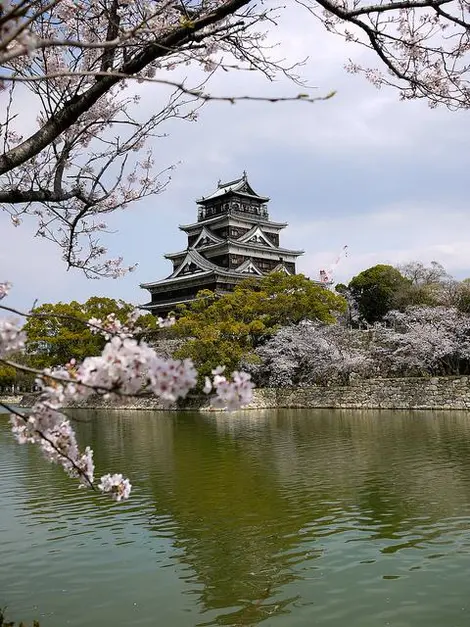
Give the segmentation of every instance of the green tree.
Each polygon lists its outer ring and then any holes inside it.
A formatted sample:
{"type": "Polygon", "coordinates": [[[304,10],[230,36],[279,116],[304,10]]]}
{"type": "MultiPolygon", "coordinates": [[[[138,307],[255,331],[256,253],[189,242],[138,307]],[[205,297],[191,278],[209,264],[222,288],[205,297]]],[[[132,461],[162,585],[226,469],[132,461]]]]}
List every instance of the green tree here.
{"type": "MultiPolygon", "coordinates": [[[[35,382],[35,375],[31,373],[23,372],[15,368],[4,363],[0,363],[0,389],[11,388],[13,385],[17,387],[29,389],[33,387],[35,382]]],[[[28,361],[24,353],[16,353],[18,354],[9,355],[9,359],[18,364],[28,365],[28,361]]]]}
{"type": "Polygon", "coordinates": [[[351,295],[357,305],[360,318],[369,323],[373,323],[381,320],[386,313],[398,306],[398,297],[399,293],[411,284],[410,280],[402,275],[399,270],[389,265],[379,264],[360,273],[351,280],[348,286],[351,295]]]}
{"type": "Polygon", "coordinates": [[[283,273],[272,273],[260,279],[249,278],[239,284],[234,291],[219,297],[212,292],[206,290],[199,293],[197,299],[189,307],[182,307],[175,329],[178,334],[188,339],[176,353],[179,358],[191,357],[202,376],[209,374],[211,370],[220,364],[226,365],[228,372],[238,367],[242,358],[249,358],[253,349],[275,333],[283,325],[295,324],[305,319],[315,320],[325,323],[335,323],[337,315],[345,310],[346,304],[343,298],[312,282],[303,275],[287,275],[283,273]]]}
{"type": "MultiPolygon", "coordinates": [[[[29,318],[24,328],[27,335],[27,342],[26,351],[30,363],[36,367],[41,368],[63,365],[73,358],[80,362],[86,357],[100,354],[106,342],[102,335],[92,333],[84,323],[91,318],[105,319],[109,314],[114,314],[123,323],[134,308],[131,304],[118,300],[96,296],[90,298],[83,304],[76,301],[68,303],[44,304],[33,310],[34,316],[29,318]]],[[[146,327],[155,327],[155,320],[151,314],[145,314],[138,321],[139,326],[146,327]]]]}
{"type": "Polygon", "coordinates": [[[14,368],[5,364],[0,363],[0,388],[4,388],[12,385],[16,383],[17,379],[17,370],[14,368]]]}

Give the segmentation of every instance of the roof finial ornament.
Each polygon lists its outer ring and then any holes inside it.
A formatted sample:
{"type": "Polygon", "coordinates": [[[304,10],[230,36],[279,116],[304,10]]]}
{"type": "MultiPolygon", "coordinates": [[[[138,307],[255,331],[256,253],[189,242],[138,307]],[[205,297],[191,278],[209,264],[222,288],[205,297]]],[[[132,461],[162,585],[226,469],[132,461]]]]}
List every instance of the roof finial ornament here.
{"type": "Polygon", "coordinates": [[[243,177],[242,177],[246,182],[247,178],[247,174],[246,170],[243,170],[243,177]]]}
{"type": "Polygon", "coordinates": [[[220,189],[221,185],[221,180],[219,177],[218,182],[218,186],[220,189]]]}

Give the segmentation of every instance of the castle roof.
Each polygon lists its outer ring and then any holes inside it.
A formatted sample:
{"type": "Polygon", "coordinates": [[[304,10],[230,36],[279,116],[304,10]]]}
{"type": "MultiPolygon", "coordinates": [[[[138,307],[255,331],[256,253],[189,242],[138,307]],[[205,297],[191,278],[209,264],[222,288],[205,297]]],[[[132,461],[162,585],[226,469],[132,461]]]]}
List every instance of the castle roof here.
{"type": "Polygon", "coordinates": [[[244,279],[250,276],[260,277],[274,271],[295,274],[296,258],[303,254],[303,250],[291,250],[279,246],[279,234],[288,223],[270,221],[267,207],[268,197],[260,196],[250,185],[245,171],[241,177],[224,183],[219,181],[216,190],[198,200],[198,221],[178,227],[187,234],[187,248],[164,256],[173,262],[173,272],[164,279],[140,284],[152,293],[152,301],[142,306],[155,313],[165,315],[179,304],[193,301],[201,289],[208,289],[217,294],[231,291],[244,279]]]}
{"type": "Polygon", "coordinates": [[[204,204],[220,197],[222,197],[231,193],[255,199],[262,202],[268,202],[270,198],[258,195],[247,180],[246,171],[240,178],[224,183],[219,181],[217,189],[209,195],[202,197],[196,201],[199,204],[204,204]]]}
{"type": "MultiPolygon", "coordinates": [[[[193,249],[189,249],[186,253],[184,260],[172,274],[165,279],[154,282],[140,284],[140,288],[149,288],[186,280],[208,276],[212,274],[227,277],[239,278],[245,274],[263,274],[257,267],[255,262],[248,260],[234,270],[226,270],[208,260],[193,249]],[[184,268],[190,264],[194,265],[197,269],[193,270],[189,274],[183,273],[184,268]]],[[[276,267],[275,271],[284,271],[290,274],[281,261],[276,267]]]]}
{"type": "Polygon", "coordinates": [[[231,214],[220,214],[197,222],[186,224],[180,224],[179,229],[185,232],[201,228],[202,224],[207,225],[213,225],[217,223],[226,221],[231,222],[238,221],[242,221],[247,223],[256,224],[281,230],[288,226],[288,222],[275,222],[268,219],[260,219],[259,217],[248,214],[235,212],[231,214]]]}
{"type": "MultiPolygon", "coordinates": [[[[221,242],[208,244],[198,249],[204,251],[204,253],[215,250],[219,248],[236,248],[243,249],[248,251],[253,250],[261,253],[265,252],[267,253],[272,252],[294,256],[299,256],[304,254],[305,250],[298,250],[288,249],[272,245],[265,245],[243,241],[242,239],[235,239],[227,238],[221,242]]],[[[191,248],[189,249],[181,250],[174,253],[168,253],[164,255],[165,258],[170,259],[177,258],[185,255],[187,251],[192,251],[195,249],[191,248]]],[[[199,256],[205,259],[200,254],[199,256]]]]}

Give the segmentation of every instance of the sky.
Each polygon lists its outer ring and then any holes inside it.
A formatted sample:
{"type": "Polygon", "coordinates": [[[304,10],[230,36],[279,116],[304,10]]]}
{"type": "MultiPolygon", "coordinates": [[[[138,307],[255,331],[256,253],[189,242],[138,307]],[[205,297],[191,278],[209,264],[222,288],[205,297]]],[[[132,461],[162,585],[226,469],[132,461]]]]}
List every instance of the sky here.
{"type": "MultiPolygon", "coordinates": [[[[76,270],[67,271],[54,244],[33,238],[34,224],[26,220],[16,229],[6,214],[0,212],[0,280],[10,280],[14,286],[8,303],[23,309],[34,303],[83,300],[93,295],[111,296],[142,305],[149,295],[138,284],[169,276],[172,266],[162,255],[186,248],[186,238],[177,225],[196,221],[197,207],[194,200],[215,190],[218,180],[236,179],[246,169],[250,183],[259,194],[271,197],[269,208],[271,219],[290,223],[281,235],[281,246],[306,250],[298,263],[298,270],[315,279],[321,268],[328,268],[346,244],[349,252],[336,269],[335,280],[345,282],[360,271],[378,263],[399,264],[414,260],[439,261],[458,279],[470,276],[468,181],[470,161],[470,127],[468,113],[429,108],[424,101],[403,102],[393,88],[377,89],[360,76],[347,74],[343,66],[350,60],[367,62],[367,52],[353,43],[347,44],[308,17],[297,7],[285,12],[271,38],[280,42],[275,54],[293,61],[309,57],[300,73],[318,96],[336,89],[336,95],[326,102],[304,103],[211,102],[204,106],[196,123],[173,120],[160,130],[169,136],[153,140],[157,168],[176,164],[169,187],[160,195],[141,201],[112,217],[113,232],[105,241],[113,256],[122,255],[127,264],[139,263],[136,271],[121,279],[88,280],[76,270]]],[[[300,89],[283,79],[271,84],[255,73],[224,72],[213,77],[208,90],[215,95],[295,95],[300,89]]],[[[159,85],[147,84],[136,87],[141,95],[139,113],[152,112],[164,93],[159,85]]],[[[34,129],[35,116],[32,112],[29,122],[34,129]]]]}

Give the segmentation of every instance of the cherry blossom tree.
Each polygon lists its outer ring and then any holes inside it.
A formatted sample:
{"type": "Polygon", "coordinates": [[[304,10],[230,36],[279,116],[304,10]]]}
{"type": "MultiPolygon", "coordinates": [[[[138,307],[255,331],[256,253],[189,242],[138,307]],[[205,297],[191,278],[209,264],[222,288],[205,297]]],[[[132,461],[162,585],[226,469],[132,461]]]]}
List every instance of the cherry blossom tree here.
{"type": "Polygon", "coordinates": [[[282,328],[273,338],[257,350],[257,355],[261,361],[261,365],[255,366],[253,372],[257,382],[268,387],[286,387],[311,385],[317,383],[325,385],[333,383],[348,383],[351,374],[365,375],[370,369],[371,361],[356,332],[339,325],[322,325],[309,321],[303,321],[302,323],[282,328]]]}
{"type": "Polygon", "coordinates": [[[470,316],[453,308],[438,306],[436,307],[411,307],[403,312],[395,311],[389,312],[385,318],[385,325],[377,327],[374,332],[374,341],[370,352],[384,375],[445,375],[468,374],[470,370],[470,316]]]}
{"type": "Polygon", "coordinates": [[[261,363],[246,366],[258,384],[273,387],[309,386],[316,383],[324,385],[337,383],[347,384],[352,373],[360,377],[435,376],[470,374],[470,315],[459,311],[453,307],[436,306],[432,307],[410,307],[403,312],[393,310],[387,314],[384,321],[367,330],[349,329],[340,324],[322,326],[306,321],[298,325],[284,327],[270,340],[255,351],[261,363]]]}
{"type": "MultiPolygon", "coordinates": [[[[5,113],[0,128],[3,153],[0,157],[0,207],[9,212],[15,226],[26,216],[33,215],[37,221],[37,234],[60,245],[66,265],[83,270],[89,277],[106,276],[118,277],[136,266],[123,267],[123,260],[110,258],[100,239],[109,230],[107,216],[147,196],[160,193],[168,182],[172,164],[162,163],[147,146],[151,137],[163,135],[162,124],[170,119],[195,120],[199,106],[208,100],[219,99],[231,102],[251,95],[227,94],[217,96],[206,91],[206,78],[198,85],[173,76],[172,71],[199,68],[205,71],[208,80],[214,71],[257,71],[272,79],[284,74],[299,82],[296,59],[284,63],[269,42],[276,38],[276,18],[286,8],[253,0],[53,0],[0,0],[0,82],[5,113]],[[159,89],[155,114],[144,120],[138,114],[139,93],[130,79],[172,88],[169,98],[159,89]],[[23,134],[21,108],[26,94],[29,106],[37,110],[37,129],[23,134]]],[[[372,48],[383,69],[362,68],[351,60],[348,70],[363,73],[376,84],[397,84],[403,98],[424,97],[432,104],[441,103],[451,107],[468,107],[470,101],[467,75],[469,35],[468,0],[381,0],[371,4],[363,0],[292,0],[299,7],[320,20],[328,30],[339,33],[348,40],[372,48]]],[[[289,99],[316,100],[304,91],[283,97],[270,93],[260,99],[275,101],[289,99]]]]}

